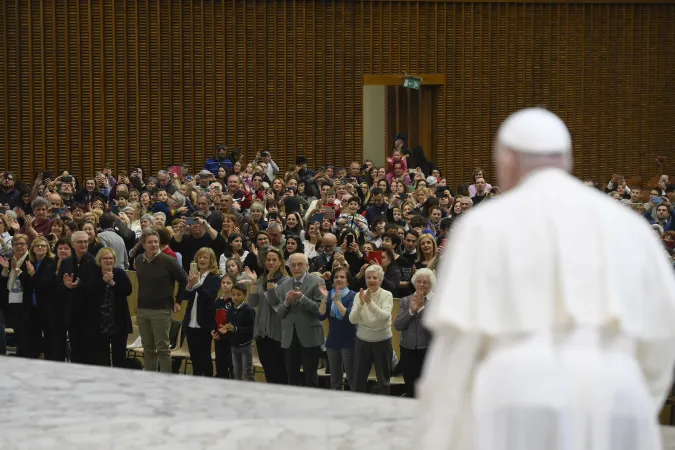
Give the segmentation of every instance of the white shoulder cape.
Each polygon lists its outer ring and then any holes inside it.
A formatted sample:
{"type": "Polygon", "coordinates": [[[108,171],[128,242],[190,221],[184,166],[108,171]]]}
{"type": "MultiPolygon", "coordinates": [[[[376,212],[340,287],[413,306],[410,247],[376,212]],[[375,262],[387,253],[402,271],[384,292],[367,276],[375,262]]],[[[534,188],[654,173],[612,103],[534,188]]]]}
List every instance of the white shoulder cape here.
{"type": "Polygon", "coordinates": [[[495,336],[499,335],[546,330],[572,324],[612,327],[640,339],[661,339],[675,337],[675,276],[672,265],[653,231],[645,220],[625,206],[586,186],[568,174],[558,169],[544,169],[531,174],[515,189],[497,199],[486,201],[461,218],[451,237],[438,273],[437,295],[431,313],[426,316],[428,326],[436,332],[446,327],[495,336]]]}

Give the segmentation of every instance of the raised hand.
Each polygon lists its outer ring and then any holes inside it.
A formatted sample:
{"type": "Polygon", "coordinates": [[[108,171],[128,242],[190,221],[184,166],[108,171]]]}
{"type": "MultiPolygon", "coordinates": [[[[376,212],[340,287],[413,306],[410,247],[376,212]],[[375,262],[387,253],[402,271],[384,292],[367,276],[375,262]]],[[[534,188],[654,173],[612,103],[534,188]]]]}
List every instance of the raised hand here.
{"type": "Polygon", "coordinates": [[[32,263],[28,260],[26,260],[26,265],[27,271],[30,276],[33,276],[35,273],[35,269],[32,263]]]}
{"type": "Polygon", "coordinates": [[[0,257],[0,267],[2,267],[4,269],[8,269],[10,265],[10,262],[5,258],[1,256],[0,257]]]}
{"type": "Polygon", "coordinates": [[[328,293],[324,285],[319,285],[319,290],[323,298],[327,298],[328,293]]]}
{"type": "Polygon", "coordinates": [[[25,219],[25,223],[28,228],[32,228],[35,219],[34,218],[32,215],[26,215],[24,221],[25,219]]]}
{"type": "Polygon", "coordinates": [[[251,281],[251,283],[255,283],[257,280],[257,274],[253,271],[247,266],[244,269],[244,271],[248,277],[251,281]]]}

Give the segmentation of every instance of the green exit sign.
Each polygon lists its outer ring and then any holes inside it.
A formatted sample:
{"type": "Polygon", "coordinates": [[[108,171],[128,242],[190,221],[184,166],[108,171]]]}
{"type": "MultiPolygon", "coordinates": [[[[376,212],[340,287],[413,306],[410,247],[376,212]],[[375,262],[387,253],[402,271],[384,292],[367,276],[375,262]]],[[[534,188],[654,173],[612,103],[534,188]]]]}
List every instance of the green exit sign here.
{"type": "Polygon", "coordinates": [[[419,90],[421,85],[422,79],[418,77],[406,76],[405,75],[403,86],[410,89],[419,90]]]}

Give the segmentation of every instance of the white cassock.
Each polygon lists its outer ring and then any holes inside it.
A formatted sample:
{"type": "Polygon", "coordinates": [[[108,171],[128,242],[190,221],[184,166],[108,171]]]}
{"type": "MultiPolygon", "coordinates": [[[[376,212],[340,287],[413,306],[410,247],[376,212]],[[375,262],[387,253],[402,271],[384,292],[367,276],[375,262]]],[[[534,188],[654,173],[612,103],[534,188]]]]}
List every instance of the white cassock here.
{"type": "Polygon", "coordinates": [[[671,383],[675,357],[675,276],[658,239],[644,220],[629,209],[586,186],[562,170],[549,168],[530,173],[511,192],[482,204],[461,219],[452,235],[439,271],[435,302],[425,320],[434,337],[419,387],[421,399],[419,438],[425,449],[522,450],[653,450],[661,448],[657,417],[671,383]]]}

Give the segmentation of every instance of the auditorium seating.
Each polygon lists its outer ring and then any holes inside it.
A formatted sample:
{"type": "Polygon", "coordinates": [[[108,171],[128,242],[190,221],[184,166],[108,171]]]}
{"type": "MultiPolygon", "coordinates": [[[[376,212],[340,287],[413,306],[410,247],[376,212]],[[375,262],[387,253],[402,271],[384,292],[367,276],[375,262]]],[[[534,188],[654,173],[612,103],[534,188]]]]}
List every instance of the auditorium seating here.
{"type": "MultiPolygon", "coordinates": [[[[129,308],[131,312],[134,329],[134,334],[130,335],[128,342],[130,346],[135,341],[138,336],[138,331],[135,320],[135,315],[137,302],[138,280],[134,271],[126,271],[132,283],[132,293],[128,298],[129,308]]],[[[187,340],[181,338],[178,342],[177,348],[172,351],[171,355],[173,359],[179,359],[185,363],[180,365],[183,373],[187,373],[190,362],[190,355],[187,346],[187,340]]],[[[394,299],[392,314],[392,346],[400,361],[400,332],[394,328],[393,323],[400,306],[400,299],[394,299]]],[[[257,354],[256,346],[254,345],[253,365],[256,377],[256,381],[265,381],[264,373],[257,354]]],[[[130,357],[142,357],[142,348],[133,348],[128,346],[128,353],[130,357]]],[[[399,376],[392,376],[390,381],[392,385],[403,385],[403,379],[399,376]]],[[[184,306],[179,313],[174,313],[174,319],[182,322],[185,312],[184,306]]],[[[328,321],[322,321],[325,336],[328,336],[328,321]]],[[[326,377],[325,368],[320,368],[318,373],[320,377],[326,377]]],[[[375,373],[373,368],[369,377],[370,382],[376,380],[375,373]]],[[[215,360],[215,354],[212,348],[212,359],[215,360]]]]}

